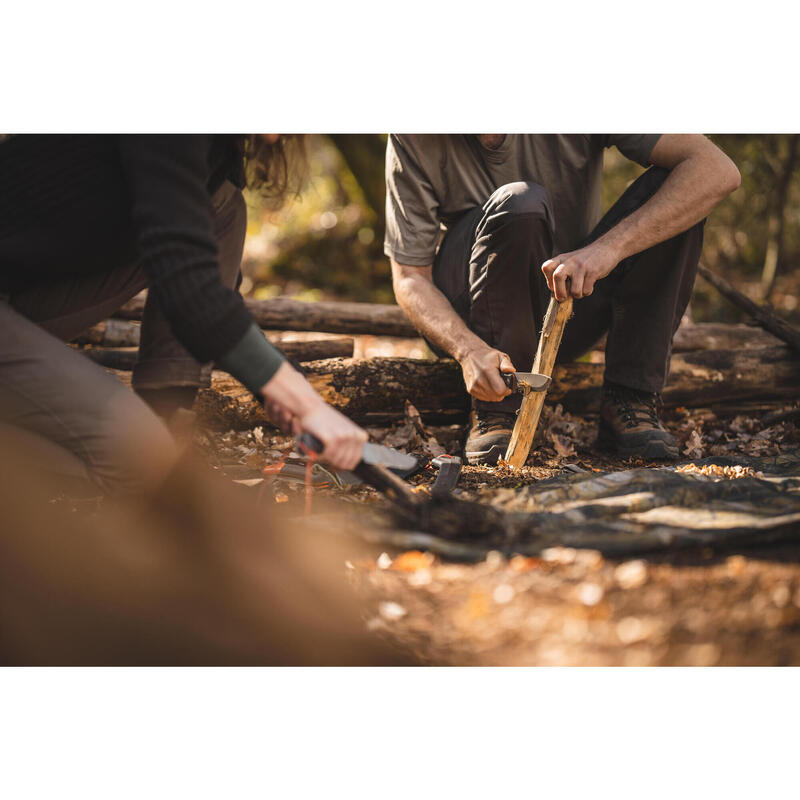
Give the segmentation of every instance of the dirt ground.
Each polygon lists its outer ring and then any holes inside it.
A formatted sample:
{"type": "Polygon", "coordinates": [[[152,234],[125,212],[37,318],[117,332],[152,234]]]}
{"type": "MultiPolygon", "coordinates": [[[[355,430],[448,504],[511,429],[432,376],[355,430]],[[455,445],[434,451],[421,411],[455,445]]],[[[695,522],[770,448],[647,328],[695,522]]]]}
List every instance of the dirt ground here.
{"type": "MultiPolygon", "coordinates": [[[[373,547],[370,557],[355,558],[345,566],[352,585],[364,598],[366,625],[377,633],[411,649],[426,663],[477,665],[800,665],[800,540],[796,544],[757,550],[715,552],[712,548],[620,562],[603,558],[597,551],[553,547],[534,558],[518,556],[508,559],[493,551],[478,563],[451,563],[427,553],[373,547]]],[[[741,404],[720,409],[675,409],[664,414],[667,424],[679,439],[686,461],[712,455],[765,457],[799,447],[800,437],[796,408],[789,403],[741,404]]],[[[619,460],[594,451],[595,418],[571,416],[558,407],[546,409],[537,443],[526,467],[516,473],[505,467],[465,467],[458,485],[459,496],[479,500],[496,487],[518,487],[560,474],[567,463],[591,471],[608,471],[648,465],[619,460]]],[[[259,483],[265,465],[277,462],[290,440],[258,430],[221,433],[201,430],[194,442],[213,465],[234,479],[251,482],[266,502],[284,503],[302,516],[306,493],[302,480],[259,483]]],[[[403,424],[370,431],[372,439],[428,457],[443,452],[458,454],[462,427],[435,428],[423,426],[411,408],[403,424]]],[[[372,505],[385,501],[366,487],[315,488],[311,515],[328,510],[327,502],[372,505]]],[[[433,471],[427,468],[410,480],[424,493],[433,481],[433,471]]],[[[735,479],[736,470],[719,479],[735,479]]]]}

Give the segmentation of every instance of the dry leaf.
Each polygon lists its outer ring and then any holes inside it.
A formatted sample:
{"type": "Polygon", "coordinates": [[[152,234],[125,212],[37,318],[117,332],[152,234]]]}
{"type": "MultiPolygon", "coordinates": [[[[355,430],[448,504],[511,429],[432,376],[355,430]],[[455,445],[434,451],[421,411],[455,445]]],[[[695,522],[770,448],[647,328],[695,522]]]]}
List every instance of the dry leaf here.
{"type": "Polygon", "coordinates": [[[550,436],[554,447],[559,457],[566,458],[576,455],[576,452],[572,441],[571,441],[565,437],[555,433],[551,433],[550,436]]]}
{"type": "Polygon", "coordinates": [[[696,429],[692,430],[684,448],[683,453],[692,458],[698,458],[703,456],[703,447],[702,440],[696,429]]]}

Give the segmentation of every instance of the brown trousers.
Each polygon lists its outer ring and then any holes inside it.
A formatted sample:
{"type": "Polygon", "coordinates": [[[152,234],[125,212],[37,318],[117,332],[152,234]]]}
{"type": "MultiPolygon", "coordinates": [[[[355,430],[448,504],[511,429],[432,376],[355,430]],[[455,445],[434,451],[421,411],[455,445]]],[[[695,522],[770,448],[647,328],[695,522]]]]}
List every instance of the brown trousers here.
{"type": "MultiPolygon", "coordinates": [[[[482,207],[465,213],[446,233],[434,264],[434,281],[474,332],[490,345],[508,353],[517,370],[526,371],[531,367],[550,294],[540,266],[553,255],[553,231],[557,223],[545,188],[533,182],[516,182],[499,187],[482,207]]],[[[685,232],[621,262],[606,278],[598,282],[592,295],[574,302],[574,316],[567,324],[557,360],[570,361],[585,353],[607,332],[605,380],[647,392],[661,392],[668,376],[672,339],[690,299],[702,247],[704,221],[685,232]]],[[[646,202],[662,184],[669,171],[653,167],[636,180],[605,215],[582,245],[592,242],[646,202]]],[[[485,405],[515,411],[520,397],[513,395],[499,403],[485,405]]]]}

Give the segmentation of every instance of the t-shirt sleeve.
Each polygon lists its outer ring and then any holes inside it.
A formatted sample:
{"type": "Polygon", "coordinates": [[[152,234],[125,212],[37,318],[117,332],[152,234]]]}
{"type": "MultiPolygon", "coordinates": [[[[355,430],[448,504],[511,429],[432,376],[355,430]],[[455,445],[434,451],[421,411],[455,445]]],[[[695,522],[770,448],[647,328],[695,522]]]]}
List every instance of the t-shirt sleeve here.
{"type": "Polygon", "coordinates": [[[414,154],[413,143],[405,136],[390,134],[387,145],[386,158],[386,230],[383,252],[399,263],[415,266],[427,266],[433,263],[440,234],[439,204],[431,184],[414,154]]]}
{"type": "Polygon", "coordinates": [[[649,157],[661,134],[603,134],[603,141],[604,147],[616,146],[621,153],[629,159],[645,167],[650,165],[649,157]]]}
{"type": "Polygon", "coordinates": [[[133,228],[135,233],[138,260],[149,281],[149,291],[153,292],[175,336],[199,362],[231,363],[231,373],[254,391],[261,387],[285,359],[266,341],[255,326],[239,294],[222,284],[219,273],[217,245],[211,222],[211,205],[207,187],[210,137],[202,135],[131,135],[119,137],[119,149],[124,176],[128,187],[133,228]]]}

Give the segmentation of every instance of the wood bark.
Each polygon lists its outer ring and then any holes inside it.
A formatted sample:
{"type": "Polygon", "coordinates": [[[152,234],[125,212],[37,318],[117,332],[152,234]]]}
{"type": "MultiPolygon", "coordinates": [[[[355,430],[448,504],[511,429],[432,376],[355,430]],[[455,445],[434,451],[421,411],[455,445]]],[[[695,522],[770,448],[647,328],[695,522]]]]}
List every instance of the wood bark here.
{"type": "Polygon", "coordinates": [[[715,287],[722,295],[754,318],[765,329],[800,352],[800,331],[787,323],[767,307],[758,305],[736,289],[726,280],[702,265],[698,267],[699,274],[715,287]]]}
{"type": "MultiPolygon", "coordinates": [[[[321,359],[342,358],[352,358],[354,350],[354,340],[348,336],[339,338],[303,341],[273,342],[287,357],[300,362],[316,361],[321,359]]],[[[138,348],[121,348],[90,347],[82,351],[90,359],[104,366],[117,370],[132,370],[138,356],[138,348]]]]}
{"type": "MultiPolygon", "coordinates": [[[[405,399],[416,405],[426,423],[464,423],[469,405],[460,369],[453,360],[422,360],[395,358],[340,359],[312,362],[305,366],[306,375],[311,383],[329,403],[362,424],[387,424],[403,418],[405,399]]],[[[663,394],[665,406],[704,407],[737,399],[796,397],[800,394],[800,359],[786,347],[673,354],[669,382],[663,394]]],[[[240,384],[225,373],[215,372],[212,388],[201,392],[197,408],[205,422],[216,427],[241,429],[269,423],[263,410],[240,384]]],[[[556,366],[547,398],[549,404],[561,403],[572,413],[598,412],[600,406],[603,364],[570,363],[556,366]]]]}
{"type": "MultiPolygon", "coordinates": [[[[352,334],[365,334],[414,338],[420,336],[400,307],[395,305],[329,301],[307,302],[283,298],[264,300],[244,298],[245,305],[255,321],[261,328],[270,330],[305,331],[352,334]]],[[[146,296],[140,294],[124,305],[114,316],[125,319],[141,320],[146,296]]]]}

